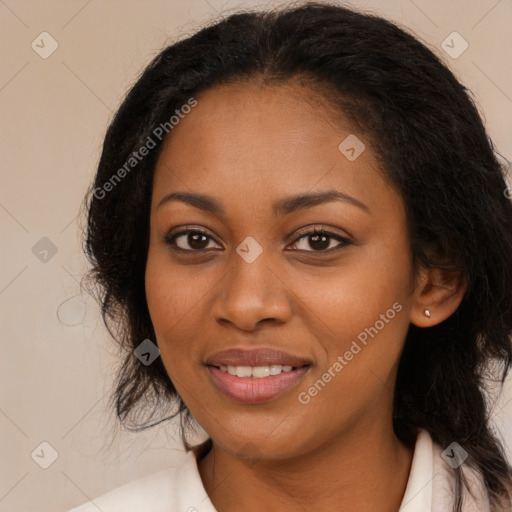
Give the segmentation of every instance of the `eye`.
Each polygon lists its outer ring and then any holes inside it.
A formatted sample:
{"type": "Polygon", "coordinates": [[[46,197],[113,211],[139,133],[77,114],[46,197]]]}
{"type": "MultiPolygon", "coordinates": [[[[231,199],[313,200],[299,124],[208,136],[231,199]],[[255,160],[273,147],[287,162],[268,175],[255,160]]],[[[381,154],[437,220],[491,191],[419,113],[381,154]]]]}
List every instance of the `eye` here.
{"type": "Polygon", "coordinates": [[[306,250],[306,252],[331,252],[353,243],[345,237],[326,229],[322,227],[317,227],[308,230],[304,229],[296,233],[300,235],[293,243],[293,247],[292,250],[306,250]],[[299,243],[304,240],[304,247],[308,245],[314,250],[309,250],[298,247],[299,243]],[[340,243],[334,247],[330,246],[332,239],[336,240],[340,243]],[[309,239],[308,242],[304,239],[309,239]]]}
{"type": "MultiPolygon", "coordinates": [[[[352,244],[347,238],[326,229],[322,227],[311,228],[299,230],[295,235],[301,235],[293,241],[292,250],[302,250],[308,252],[330,252],[352,244]],[[309,245],[313,250],[298,247],[303,240],[303,245],[309,245]],[[330,246],[333,239],[339,241],[338,245],[334,247],[330,246]],[[309,241],[305,242],[308,237],[309,241]]],[[[171,246],[173,250],[184,252],[199,252],[208,250],[214,247],[207,247],[213,239],[206,230],[199,228],[189,229],[184,229],[176,233],[166,235],[164,238],[165,243],[171,246]]]]}
{"type": "Polygon", "coordinates": [[[188,229],[182,230],[174,234],[169,234],[164,237],[165,243],[171,246],[175,250],[185,252],[198,252],[209,249],[207,242],[214,239],[204,230],[199,228],[195,228],[193,229],[188,229]],[[190,248],[187,248],[187,243],[190,248]],[[178,242],[181,238],[182,240],[178,242]]]}

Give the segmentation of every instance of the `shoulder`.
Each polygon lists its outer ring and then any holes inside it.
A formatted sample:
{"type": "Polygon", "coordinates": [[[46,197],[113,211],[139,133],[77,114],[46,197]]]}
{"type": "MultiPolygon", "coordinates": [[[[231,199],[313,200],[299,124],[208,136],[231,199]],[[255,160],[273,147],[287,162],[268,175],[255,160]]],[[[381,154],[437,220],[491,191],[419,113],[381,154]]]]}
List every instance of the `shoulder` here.
{"type": "Polygon", "coordinates": [[[193,453],[189,452],[177,466],[157,472],[129,482],[83,504],[67,511],[68,512],[111,512],[132,512],[144,510],[148,512],[167,512],[171,510],[178,510],[184,502],[191,503],[191,498],[196,499],[200,496],[193,496],[202,486],[193,453]]]}
{"type": "Polygon", "coordinates": [[[460,468],[468,485],[462,487],[462,507],[461,512],[490,512],[490,500],[484,480],[480,472],[468,464],[466,460],[467,454],[460,445],[453,443],[447,447],[443,447],[434,442],[429,432],[424,429],[419,429],[416,441],[410,476],[402,506],[406,512],[453,512],[455,503],[457,478],[456,468],[460,468]]]}
{"type": "Polygon", "coordinates": [[[146,510],[150,504],[152,512],[158,512],[166,510],[163,506],[165,504],[168,509],[174,494],[173,490],[177,469],[173,468],[149,475],[127,483],[85,503],[68,511],[69,512],[96,512],[100,510],[103,512],[123,512],[146,510]],[[157,508],[160,503],[162,508],[157,508]]]}
{"type": "Polygon", "coordinates": [[[460,445],[454,444],[447,447],[442,447],[433,441],[432,445],[433,457],[433,510],[452,510],[456,489],[456,475],[455,468],[460,467],[468,485],[462,487],[463,502],[462,507],[463,512],[490,512],[490,503],[487,489],[482,474],[476,469],[463,460],[468,456],[460,445]],[[451,509],[447,509],[448,505],[451,509]]]}

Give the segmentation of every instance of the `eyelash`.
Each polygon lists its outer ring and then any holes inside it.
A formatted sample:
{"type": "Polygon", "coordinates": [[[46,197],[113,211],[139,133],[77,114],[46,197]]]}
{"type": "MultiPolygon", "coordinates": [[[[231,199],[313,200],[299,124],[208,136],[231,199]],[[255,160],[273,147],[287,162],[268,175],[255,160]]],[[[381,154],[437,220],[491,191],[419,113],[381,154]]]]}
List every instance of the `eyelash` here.
{"type": "MultiPolygon", "coordinates": [[[[311,253],[328,254],[349,245],[353,245],[351,241],[344,237],[331,231],[322,228],[315,227],[312,229],[301,229],[295,233],[296,238],[292,242],[293,245],[302,239],[311,236],[319,234],[327,235],[329,238],[333,238],[340,242],[340,244],[333,248],[318,250],[307,250],[293,249],[296,250],[311,253]]],[[[206,230],[199,228],[193,228],[185,229],[171,235],[167,234],[164,238],[164,242],[170,246],[171,246],[172,250],[184,253],[199,253],[211,250],[209,249],[183,249],[179,247],[176,247],[174,243],[175,239],[181,236],[191,234],[201,234],[213,240],[206,230]]]]}

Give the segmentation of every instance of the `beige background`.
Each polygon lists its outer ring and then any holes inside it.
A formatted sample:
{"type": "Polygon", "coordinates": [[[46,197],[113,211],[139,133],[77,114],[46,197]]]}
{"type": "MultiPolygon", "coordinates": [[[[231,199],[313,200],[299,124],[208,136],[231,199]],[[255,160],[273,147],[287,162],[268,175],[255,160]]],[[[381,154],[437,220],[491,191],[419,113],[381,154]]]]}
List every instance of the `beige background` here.
{"type": "MultiPolygon", "coordinates": [[[[2,434],[0,461],[0,512],[63,511],[132,479],[177,464],[184,455],[171,424],[137,436],[121,432],[109,446],[113,424],[106,402],[111,386],[113,366],[117,360],[116,349],[103,328],[93,298],[80,294],[78,282],[85,266],[80,250],[78,208],[98,160],[104,131],[122,97],[141,70],[165,43],[189,34],[221,12],[243,6],[277,5],[284,2],[251,2],[211,0],[153,0],[149,2],[84,0],[58,1],[0,0],[1,69],[0,74],[1,163],[0,220],[2,230],[0,290],[2,333],[0,427],[2,434]],[[41,58],[30,45],[45,30],[59,43],[56,51],[46,59],[41,58]],[[44,264],[31,250],[42,237],[50,239],[58,251],[44,264]],[[56,461],[45,470],[30,457],[34,450],[48,458],[52,449],[38,446],[46,440],[57,453],[56,461]]],[[[349,4],[381,14],[411,29],[440,55],[475,96],[497,149],[512,161],[512,30],[512,4],[511,0],[394,1],[376,0],[349,4]],[[455,30],[470,44],[467,50],[455,60],[445,53],[440,43],[455,30]]],[[[495,410],[495,421],[507,443],[508,456],[512,455],[512,390],[510,380],[495,410]]]]}

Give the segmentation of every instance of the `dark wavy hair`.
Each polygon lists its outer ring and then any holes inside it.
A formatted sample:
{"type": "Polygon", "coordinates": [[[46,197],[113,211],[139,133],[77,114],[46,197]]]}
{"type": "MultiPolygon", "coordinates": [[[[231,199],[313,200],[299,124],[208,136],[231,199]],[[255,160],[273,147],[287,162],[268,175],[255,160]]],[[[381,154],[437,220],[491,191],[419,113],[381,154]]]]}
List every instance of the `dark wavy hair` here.
{"type": "MultiPolygon", "coordinates": [[[[180,414],[181,438],[187,451],[192,449],[185,436],[185,427],[195,426],[193,417],[177,392],[160,358],[146,366],[134,356],[134,350],[144,339],[156,339],[145,296],[145,270],[149,238],[149,219],[154,169],[165,137],[155,137],[155,128],[169,125],[169,118],[199,92],[223,84],[257,80],[267,83],[284,83],[295,79],[319,92],[334,112],[346,117],[366,135],[381,164],[383,174],[400,192],[406,205],[410,243],[416,271],[421,266],[463,271],[469,284],[458,310],[441,324],[428,328],[410,326],[401,357],[395,390],[393,427],[398,438],[410,441],[419,427],[428,430],[434,441],[445,448],[455,440],[470,454],[466,463],[480,471],[494,508],[503,500],[510,506],[512,468],[507,462],[502,442],[492,427],[487,385],[494,380],[502,385],[512,364],[512,208],[504,173],[470,93],[426,45],[388,20],[328,3],[311,2],[263,12],[241,11],[210,23],[200,31],[163,49],[147,66],[124,99],[107,130],[95,179],[83,203],[88,212],[84,249],[93,268],[85,276],[100,303],[103,320],[110,333],[126,351],[111,399],[120,423],[133,432],[149,428],[180,414]],[[154,145],[142,159],[130,160],[151,138],[154,145]]],[[[459,466],[456,472],[456,512],[461,510],[463,486],[468,484],[459,466]]]]}

